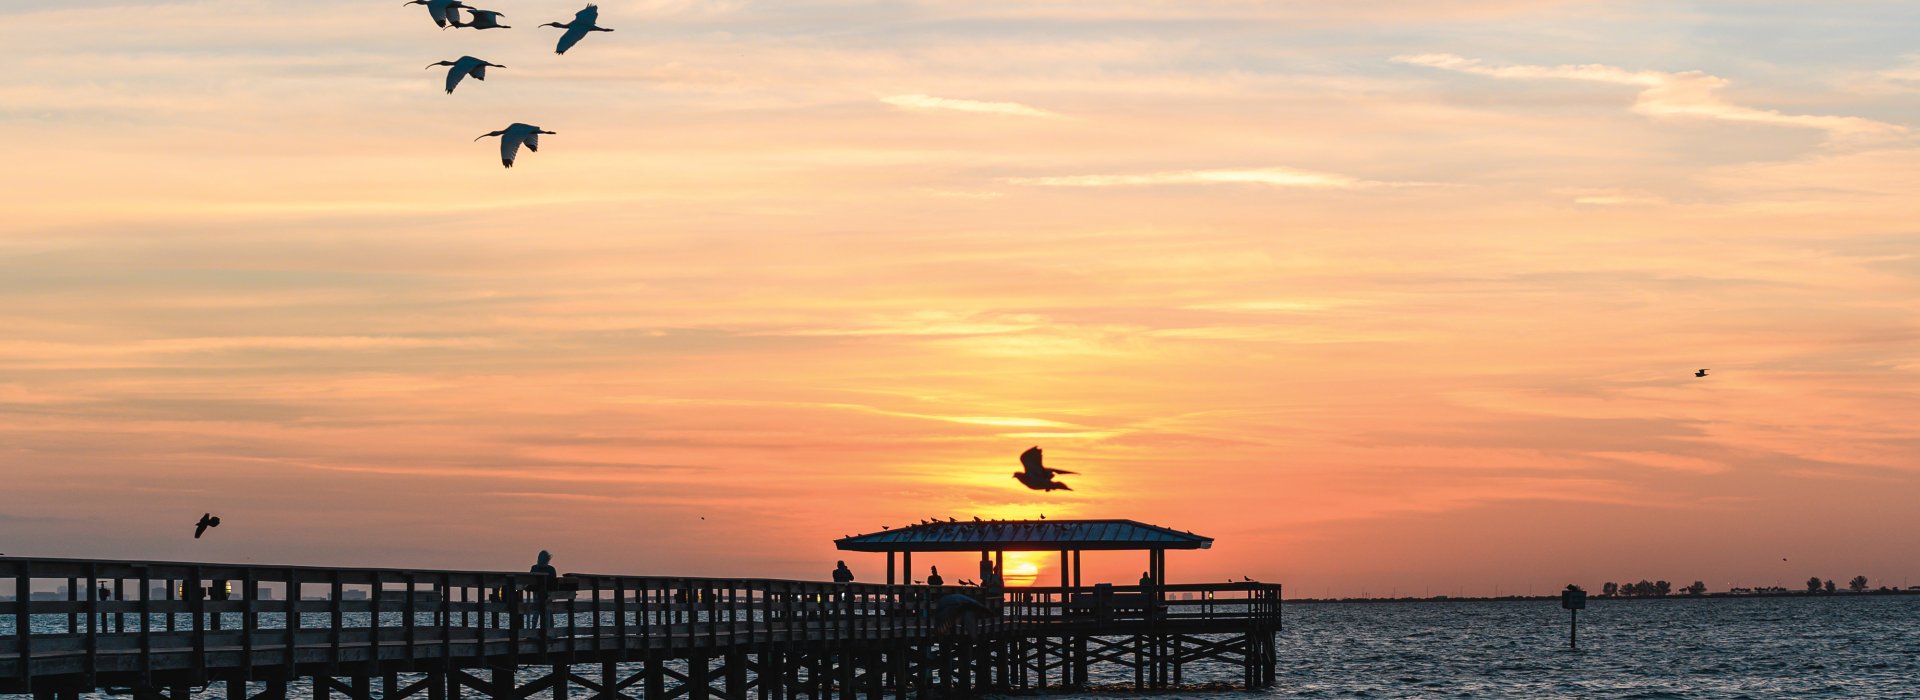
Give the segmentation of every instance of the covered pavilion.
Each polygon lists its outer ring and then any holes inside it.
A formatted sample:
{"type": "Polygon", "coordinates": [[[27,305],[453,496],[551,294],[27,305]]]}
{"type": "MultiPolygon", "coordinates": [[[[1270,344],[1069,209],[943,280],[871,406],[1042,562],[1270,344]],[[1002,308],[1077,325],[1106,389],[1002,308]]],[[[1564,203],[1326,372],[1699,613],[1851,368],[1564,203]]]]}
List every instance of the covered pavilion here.
{"type": "Polygon", "coordinates": [[[980,552],[983,572],[990,561],[994,571],[1001,571],[1007,551],[1060,552],[1061,587],[1081,588],[1080,552],[1092,550],[1117,551],[1144,551],[1148,553],[1148,575],[1157,587],[1166,583],[1166,550],[1210,549],[1213,539],[1188,532],[1124,519],[1076,520],[972,520],[924,521],[919,524],[837,539],[838,550],[887,553],[887,583],[914,581],[913,552],[980,552]],[[895,553],[900,554],[901,574],[896,580],[895,553]]]}

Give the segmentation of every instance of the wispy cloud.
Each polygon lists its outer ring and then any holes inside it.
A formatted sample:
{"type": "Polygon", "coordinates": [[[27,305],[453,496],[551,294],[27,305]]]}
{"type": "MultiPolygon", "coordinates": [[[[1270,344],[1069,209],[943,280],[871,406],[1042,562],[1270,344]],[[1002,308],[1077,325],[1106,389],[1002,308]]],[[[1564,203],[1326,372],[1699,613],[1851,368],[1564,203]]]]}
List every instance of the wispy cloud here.
{"type": "Polygon", "coordinates": [[[1641,89],[1633,108],[1634,112],[1654,117],[1687,117],[1821,130],[1835,137],[1861,138],[1884,137],[1906,133],[1907,127],[1858,117],[1792,114],[1734,104],[1720,96],[1719,92],[1731,83],[1727,79],[1697,71],[1674,73],[1659,71],[1635,71],[1603,64],[1560,65],[1492,65],[1480,60],[1451,54],[1397,55],[1395,62],[1503,79],[1528,80],[1571,80],[1637,87],[1641,89]]]}
{"type": "Polygon", "coordinates": [[[884,103],[904,109],[922,111],[945,110],[978,113],[1058,119],[1065,116],[1058,113],[1015,102],[998,102],[945,98],[921,94],[902,94],[879,98],[884,103]]]}
{"type": "Polygon", "coordinates": [[[1194,184],[1243,185],[1247,184],[1289,188],[1329,189],[1349,189],[1405,183],[1389,183],[1365,180],[1350,176],[1280,167],[1251,169],[1223,169],[1172,171],[1140,174],[1101,174],[1007,178],[1006,183],[1021,185],[1057,187],[1108,187],[1194,184]]]}
{"type": "Polygon", "coordinates": [[[1654,194],[1640,191],[1609,189],[1564,189],[1557,192],[1572,198],[1573,203],[1586,206],[1653,206],[1667,204],[1667,199],[1654,194]]]}

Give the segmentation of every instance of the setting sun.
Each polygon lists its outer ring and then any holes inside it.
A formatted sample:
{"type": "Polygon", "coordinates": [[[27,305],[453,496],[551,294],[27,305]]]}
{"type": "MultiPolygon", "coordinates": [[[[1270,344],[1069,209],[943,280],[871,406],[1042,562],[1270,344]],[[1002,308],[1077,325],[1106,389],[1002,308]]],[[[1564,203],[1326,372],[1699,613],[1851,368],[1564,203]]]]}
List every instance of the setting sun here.
{"type": "Polygon", "coordinates": [[[1003,574],[1005,583],[1010,586],[1031,586],[1036,583],[1043,569],[1040,562],[1050,554],[1041,552],[1016,552],[1006,552],[1003,574]]]}

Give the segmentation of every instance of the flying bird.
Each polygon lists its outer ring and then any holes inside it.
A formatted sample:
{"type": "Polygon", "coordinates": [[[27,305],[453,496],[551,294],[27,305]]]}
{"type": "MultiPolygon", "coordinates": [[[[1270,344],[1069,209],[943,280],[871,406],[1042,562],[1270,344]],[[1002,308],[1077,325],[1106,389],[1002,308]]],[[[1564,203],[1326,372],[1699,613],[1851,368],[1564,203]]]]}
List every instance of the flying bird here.
{"type": "Polygon", "coordinates": [[[445,28],[452,24],[457,25],[457,21],[448,20],[451,13],[457,19],[457,8],[469,8],[458,0],[410,0],[402,5],[426,5],[430,16],[437,26],[445,28]]]}
{"type": "Polygon", "coordinates": [[[539,127],[521,123],[514,123],[505,129],[488,133],[476,138],[475,141],[484,138],[497,136],[501,138],[501,155],[503,166],[509,168],[513,167],[519,147],[524,143],[530,152],[538,152],[538,136],[543,134],[552,135],[557,132],[543,130],[539,127]]]}
{"type": "Polygon", "coordinates": [[[598,10],[597,5],[589,4],[583,9],[577,12],[572,22],[568,23],[551,22],[539,26],[545,27],[549,26],[562,28],[567,30],[558,41],[556,53],[564,54],[590,32],[610,32],[614,30],[597,26],[598,10]]]}
{"type": "Polygon", "coordinates": [[[1707,377],[1709,369],[1703,368],[1697,370],[1694,375],[1696,377],[1707,377]]]}
{"type": "Polygon", "coordinates": [[[194,539],[200,539],[207,529],[219,526],[221,522],[220,518],[213,516],[209,513],[204,513],[197,523],[194,535],[194,539]]]}
{"type": "Polygon", "coordinates": [[[429,69],[439,66],[450,66],[445,82],[445,89],[448,94],[452,94],[463,78],[470,76],[483,82],[486,78],[486,69],[490,67],[505,69],[504,65],[491,63],[487,61],[470,56],[463,56],[455,61],[440,61],[425,67],[429,69]]]}
{"type": "Polygon", "coordinates": [[[1055,476],[1061,474],[1075,474],[1070,471],[1046,468],[1042,463],[1042,450],[1035,445],[1019,455],[1024,470],[1014,473],[1015,478],[1031,490],[1051,491],[1056,490],[1071,490],[1068,486],[1055,480],[1055,476]]]}
{"type": "Polygon", "coordinates": [[[503,17],[504,13],[496,11],[476,9],[469,7],[470,19],[465,22],[460,22],[458,10],[450,13],[449,19],[453,27],[470,28],[481,30],[512,27],[508,25],[503,25],[498,22],[498,18],[503,17]]]}

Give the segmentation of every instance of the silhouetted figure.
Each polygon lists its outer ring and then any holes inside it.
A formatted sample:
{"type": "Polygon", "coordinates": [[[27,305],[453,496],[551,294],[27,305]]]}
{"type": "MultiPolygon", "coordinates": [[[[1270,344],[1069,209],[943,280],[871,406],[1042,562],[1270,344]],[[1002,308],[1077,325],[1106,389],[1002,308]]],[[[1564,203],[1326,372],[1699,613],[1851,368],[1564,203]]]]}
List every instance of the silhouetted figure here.
{"type": "Polygon", "coordinates": [[[932,586],[939,586],[944,585],[944,580],[940,575],[936,566],[932,566],[926,581],[927,585],[932,586]]]}
{"type": "Polygon", "coordinates": [[[1696,377],[1707,377],[1709,369],[1705,368],[1697,370],[1694,375],[1696,377]]]}
{"type": "Polygon", "coordinates": [[[1002,587],[1003,583],[1002,573],[1000,567],[996,565],[989,565],[985,573],[982,578],[981,585],[982,588],[995,589],[1002,587]]]}
{"type": "Polygon", "coordinates": [[[934,633],[941,636],[948,633],[963,622],[970,625],[979,614],[991,612],[989,607],[970,596],[958,593],[950,593],[936,600],[934,615],[937,625],[934,633]]]}
{"type": "Polygon", "coordinates": [[[112,599],[112,592],[106,584],[102,583],[95,592],[96,596],[96,600],[105,601],[112,599]]]}
{"type": "Polygon", "coordinates": [[[832,574],[833,581],[837,583],[852,583],[855,579],[854,575],[843,560],[837,562],[837,566],[832,574]]]}
{"type": "Polygon", "coordinates": [[[459,21],[459,14],[457,10],[450,13],[449,19],[455,27],[470,28],[481,30],[501,28],[511,28],[511,26],[498,24],[498,18],[504,16],[502,12],[469,8],[472,17],[465,23],[459,21]]]}
{"type": "Polygon", "coordinates": [[[430,16],[436,25],[444,29],[453,23],[448,16],[458,11],[454,8],[467,8],[458,0],[410,0],[402,5],[426,5],[430,16]]]}
{"type": "Polygon", "coordinates": [[[519,148],[523,143],[530,152],[538,152],[538,136],[543,134],[552,135],[557,132],[545,131],[539,127],[522,123],[514,123],[505,129],[488,133],[476,138],[475,141],[484,138],[497,136],[502,138],[500,147],[503,166],[512,169],[519,148]]]}
{"type": "Polygon", "coordinates": [[[546,27],[559,27],[567,30],[559,40],[556,49],[556,54],[564,54],[590,32],[610,32],[614,30],[597,26],[598,9],[597,5],[589,4],[583,9],[577,12],[572,22],[566,23],[551,22],[539,26],[546,27]]]}
{"type": "Polygon", "coordinates": [[[1156,584],[1150,573],[1144,571],[1139,581],[1139,586],[1144,589],[1151,588],[1156,584]]]}
{"type": "Polygon", "coordinates": [[[553,582],[557,581],[558,576],[557,569],[551,565],[552,555],[547,550],[542,550],[537,556],[536,564],[530,567],[529,573],[545,575],[545,585],[550,589],[553,582]]]}
{"type": "Polygon", "coordinates": [[[534,609],[527,614],[528,626],[535,629],[544,628],[547,624],[546,605],[558,581],[558,570],[551,565],[552,555],[546,549],[538,553],[536,563],[530,567],[529,572],[542,575],[541,579],[527,590],[531,595],[534,609]]]}
{"type": "Polygon", "coordinates": [[[495,64],[470,56],[464,56],[454,61],[440,61],[425,67],[429,69],[440,66],[450,66],[445,82],[445,89],[448,94],[452,93],[463,78],[470,76],[483,82],[486,78],[485,74],[488,67],[505,68],[505,65],[495,64]]]}
{"type": "Polygon", "coordinates": [[[1070,471],[1046,468],[1042,462],[1042,450],[1036,446],[1028,449],[1019,456],[1024,470],[1014,473],[1015,478],[1031,490],[1051,491],[1056,490],[1071,490],[1068,486],[1055,480],[1055,475],[1076,473],[1070,471]]]}
{"type": "Polygon", "coordinates": [[[207,513],[197,522],[194,534],[194,539],[200,539],[207,529],[219,526],[221,522],[219,518],[207,513]]]}

